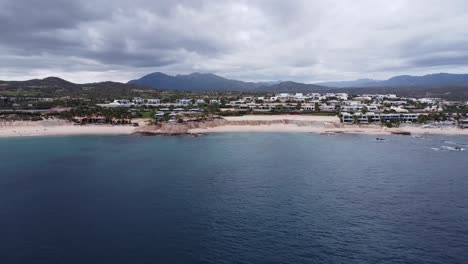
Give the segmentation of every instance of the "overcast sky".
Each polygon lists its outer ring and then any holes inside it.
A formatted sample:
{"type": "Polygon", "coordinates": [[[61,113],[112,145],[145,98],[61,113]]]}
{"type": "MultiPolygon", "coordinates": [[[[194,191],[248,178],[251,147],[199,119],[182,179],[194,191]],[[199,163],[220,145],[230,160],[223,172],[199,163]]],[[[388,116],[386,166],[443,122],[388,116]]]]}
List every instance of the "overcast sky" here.
{"type": "Polygon", "coordinates": [[[199,72],[208,72],[235,79],[256,81],[277,80],[290,80],[304,82],[343,80],[359,78],[387,78],[394,75],[407,74],[419,75],[439,72],[468,73],[468,0],[251,0],[247,1],[199,0],[40,0],[0,0],[0,79],[7,80],[56,76],[80,83],[108,80],[125,81],[156,71],[172,74],[199,72]]]}

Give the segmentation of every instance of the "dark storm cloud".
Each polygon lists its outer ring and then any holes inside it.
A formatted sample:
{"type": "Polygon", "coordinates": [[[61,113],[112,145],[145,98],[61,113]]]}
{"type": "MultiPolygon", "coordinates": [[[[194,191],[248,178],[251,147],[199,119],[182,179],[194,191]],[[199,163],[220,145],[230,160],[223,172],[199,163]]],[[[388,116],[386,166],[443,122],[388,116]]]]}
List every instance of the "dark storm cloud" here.
{"type": "Polygon", "coordinates": [[[21,33],[52,30],[62,28],[72,28],[83,21],[89,21],[101,19],[105,19],[104,14],[99,12],[90,5],[81,3],[83,1],[73,1],[53,0],[41,1],[27,0],[23,1],[3,0],[0,3],[0,28],[3,33],[21,33]]]}
{"type": "MultiPolygon", "coordinates": [[[[162,20],[159,16],[165,17],[169,16],[173,7],[167,0],[154,4],[150,1],[138,1],[141,5],[134,8],[125,3],[120,4],[116,1],[64,1],[59,0],[37,1],[7,1],[1,0],[0,27],[2,34],[0,46],[14,51],[16,55],[27,56],[45,54],[60,55],[65,59],[70,56],[92,59],[103,64],[120,64],[138,67],[157,67],[174,63],[178,60],[171,51],[179,49],[202,54],[217,52],[216,48],[210,42],[200,38],[192,32],[188,34],[179,34],[175,31],[171,31],[170,21],[157,21],[162,20]]],[[[191,8],[196,1],[186,1],[191,8]]]]}
{"type": "Polygon", "coordinates": [[[390,1],[378,0],[320,0],[316,1],[298,0],[287,1],[277,0],[234,1],[186,0],[175,1],[171,0],[93,0],[72,1],[66,0],[0,0],[0,79],[13,79],[54,75],[64,76],[76,81],[90,81],[111,79],[123,81],[151,71],[163,71],[171,73],[184,73],[193,71],[214,72],[228,77],[249,80],[284,80],[309,81],[347,79],[370,76],[376,78],[402,73],[415,74],[437,71],[468,72],[468,37],[465,27],[468,23],[468,2],[460,0],[445,1],[439,0],[390,1]]]}

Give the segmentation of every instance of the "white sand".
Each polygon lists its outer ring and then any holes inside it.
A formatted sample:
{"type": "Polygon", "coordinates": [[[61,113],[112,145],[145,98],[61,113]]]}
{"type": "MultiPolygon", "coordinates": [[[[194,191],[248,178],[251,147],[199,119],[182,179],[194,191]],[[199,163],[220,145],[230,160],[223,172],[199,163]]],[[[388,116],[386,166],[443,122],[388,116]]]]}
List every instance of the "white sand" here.
{"type": "MultiPolygon", "coordinates": [[[[190,129],[188,133],[212,133],[235,132],[291,132],[314,133],[338,133],[361,134],[390,134],[391,132],[402,131],[409,132],[412,134],[433,134],[456,135],[468,135],[468,129],[448,128],[422,128],[417,125],[403,125],[398,128],[387,128],[376,125],[342,125],[337,117],[329,116],[272,115],[262,115],[259,116],[225,117],[230,121],[248,121],[255,124],[240,124],[238,125],[233,124],[202,128],[190,129]],[[280,120],[288,120],[292,123],[280,124],[282,123],[274,123],[269,125],[263,124],[256,124],[255,121],[277,121],[280,120]]],[[[120,126],[98,125],[88,125],[84,126],[74,125],[70,122],[59,120],[50,120],[52,121],[24,122],[4,122],[0,121],[0,137],[37,136],[72,135],[126,135],[131,134],[138,129],[128,125],[120,126]]],[[[146,119],[137,120],[141,127],[145,125],[146,119]]]]}
{"type": "Polygon", "coordinates": [[[336,133],[358,134],[385,135],[392,134],[392,132],[409,132],[412,134],[420,135],[427,134],[456,135],[468,135],[468,129],[463,130],[455,128],[433,129],[426,129],[414,127],[386,128],[371,126],[345,126],[341,128],[331,128],[308,126],[300,126],[293,124],[273,124],[271,125],[230,125],[200,129],[193,129],[189,130],[189,133],[197,134],[202,133],[212,133],[235,132],[300,132],[325,134],[336,133]]]}
{"type": "Polygon", "coordinates": [[[50,136],[73,135],[124,135],[133,133],[135,128],[129,125],[125,126],[94,125],[88,125],[84,126],[74,125],[72,123],[64,121],[41,121],[37,122],[0,122],[0,137],[10,137],[33,136],[50,136]]]}
{"type": "Polygon", "coordinates": [[[244,116],[239,116],[225,117],[223,118],[229,121],[266,121],[285,120],[302,121],[319,122],[323,122],[340,123],[339,117],[335,116],[324,116],[302,115],[246,115],[244,116]]]}
{"type": "Polygon", "coordinates": [[[345,125],[341,124],[339,118],[335,116],[323,116],[289,115],[248,115],[236,117],[224,117],[229,121],[267,121],[288,120],[296,123],[292,124],[251,125],[228,125],[215,127],[191,129],[188,133],[212,133],[235,132],[295,132],[318,133],[324,134],[329,133],[367,134],[379,135],[380,134],[390,134],[393,132],[409,132],[412,134],[433,134],[456,135],[468,135],[468,129],[450,128],[422,128],[418,125],[403,125],[398,128],[388,128],[377,125],[345,125]]]}

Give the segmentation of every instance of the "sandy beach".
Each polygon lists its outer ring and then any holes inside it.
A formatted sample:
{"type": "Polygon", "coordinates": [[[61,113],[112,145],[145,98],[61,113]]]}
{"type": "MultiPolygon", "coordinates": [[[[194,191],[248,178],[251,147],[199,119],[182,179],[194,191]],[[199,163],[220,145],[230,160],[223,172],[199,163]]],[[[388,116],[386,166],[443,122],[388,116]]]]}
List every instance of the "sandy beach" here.
{"type": "Polygon", "coordinates": [[[373,126],[354,126],[350,125],[339,128],[328,128],[308,126],[300,126],[293,124],[274,124],[270,125],[229,125],[216,127],[192,129],[188,132],[193,134],[214,133],[239,132],[290,132],[307,133],[330,134],[337,134],[341,133],[352,134],[386,135],[397,133],[408,132],[414,135],[434,134],[447,135],[464,135],[468,136],[468,130],[464,130],[455,128],[443,128],[445,129],[429,128],[408,127],[403,126],[399,128],[384,128],[373,126]]]}
{"type": "Polygon", "coordinates": [[[388,128],[377,125],[342,125],[338,117],[332,116],[276,115],[248,115],[236,117],[226,117],[220,120],[212,122],[201,123],[197,123],[193,126],[188,126],[183,124],[169,125],[164,125],[163,128],[157,128],[153,126],[145,126],[145,120],[134,120],[141,125],[137,128],[127,125],[121,126],[99,125],[90,125],[80,126],[64,120],[52,120],[32,122],[30,121],[24,121],[10,122],[0,121],[0,137],[48,136],[83,135],[127,135],[135,133],[144,134],[191,134],[224,133],[229,132],[233,133],[250,132],[257,132],[261,133],[274,132],[293,132],[302,133],[335,134],[343,133],[350,134],[359,134],[386,135],[394,133],[410,133],[416,135],[432,134],[451,135],[468,135],[468,129],[465,130],[453,127],[443,128],[423,128],[419,125],[415,124],[404,124],[397,128],[388,128]]]}
{"type": "Polygon", "coordinates": [[[8,122],[0,122],[0,137],[13,137],[36,136],[54,136],[77,135],[126,135],[134,133],[134,127],[130,126],[120,126],[98,125],[88,125],[84,126],[74,125],[71,122],[59,120],[54,120],[52,121],[42,121],[32,122],[28,121],[8,122]]]}
{"type": "Polygon", "coordinates": [[[263,124],[259,125],[237,125],[233,124],[204,128],[189,129],[189,133],[195,134],[202,133],[244,132],[294,132],[328,134],[338,133],[357,134],[386,135],[394,133],[407,132],[417,135],[432,134],[455,135],[468,135],[468,129],[465,130],[453,127],[447,128],[423,128],[419,125],[413,124],[404,124],[397,128],[388,128],[377,125],[345,125],[341,124],[339,118],[335,116],[317,116],[283,115],[263,115],[259,116],[249,115],[236,117],[225,117],[225,119],[233,123],[253,122],[258,121],[271,121],[272,123],[267,125],[263,124]],[[287,124],[281,124],[273,123],[282,120],[287,124]]]}

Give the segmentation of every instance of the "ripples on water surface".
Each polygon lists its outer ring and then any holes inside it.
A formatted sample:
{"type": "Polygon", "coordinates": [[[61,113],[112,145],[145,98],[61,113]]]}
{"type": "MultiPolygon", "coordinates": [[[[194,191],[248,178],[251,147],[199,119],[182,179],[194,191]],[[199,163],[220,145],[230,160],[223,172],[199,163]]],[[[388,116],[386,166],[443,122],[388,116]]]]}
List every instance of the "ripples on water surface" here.
{"type": "Polygon", "coordinates": [[[77,137],[0,139],[0,263],[468,263],[468,152],[445,149],[441,146],[466,146],[468,138],[434,136],[421,138],[386,135],[385,141],[376,141],[375,136],[294,134],[223,134],[198,137],[77,137]]]}

